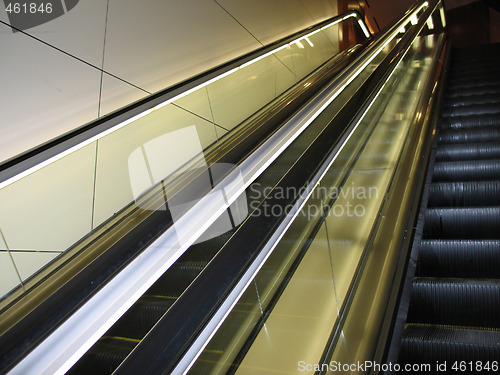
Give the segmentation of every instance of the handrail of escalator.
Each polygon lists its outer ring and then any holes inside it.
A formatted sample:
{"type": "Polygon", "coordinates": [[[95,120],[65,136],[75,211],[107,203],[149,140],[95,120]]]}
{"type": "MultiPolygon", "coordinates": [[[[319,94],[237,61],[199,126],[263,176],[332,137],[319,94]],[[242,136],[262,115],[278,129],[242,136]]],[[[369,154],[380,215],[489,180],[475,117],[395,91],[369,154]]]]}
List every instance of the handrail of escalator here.
{"type": "MultiPolygon", "coordinates": [[[[202,75],[132,105],[54,140],[5,163],[0,166],[0,186],[4,186],[31,173],[41,166],[46,165],[68,151],[119,126],[130,117],[135,117],[151,108],[174,100],[185,91],[193,90],[213,80],[219,75],[223,75],[237,67],[273,53],[279,47],[290,43],[330,24],[355,16],[360,26],[368,37],[368,30],[361,17],[357,12],[350,11],[295,34],[215,69],[202,75]]],[[[64,320],[82,305],[88,309],[94,308],[100,303],[95,301],[111,300],[109,292],[112,286],[103,291],[89,304],[76,301],[75,296],[84,295],[84,299],[89,299],[98,288],[95,284],[103,264],[97,264],[64,284],[61,292],[51,297],[27,315],[27,319],[19,320],[12,329],[3,334],[0,340],[2,344],[2,357],[0,363],[3,371],[13,368],[32,348],[57,331],[54,326],[64,320]],[[53,318],[51,324],[39,324],[38,317],[47,315],[53,318]],[[79,284],[78,293],[74,293],[76,284],[79,284]],[[68,309],[65,304],[72,306],[68,309]]],[[[350,63],[362,53],[360,49],[354,53],[347,53],[345,60],[336,61],[326,67],[331,69],[330,75],[313,79],[311,87],[315,90],[323,90],[325,85],[329,88],[321,97],[312,103],[307,104],[309,99],[302,89],[294,93],[299,99],[295,107],[287,108],[288,116],[294,115],[302,106],[307,106],[306,114],[298,117],[292,122],[273,133],[270,129],[276,126],[279,121],[289,121],[284,117],[275,114],[265,138],[267,146],[254,151],[258,141],[259,133],[253,134],[253,153],[241,168],[256,175],[280,153],[313,119],[308,113],[323,106],[341,91],[333,89],[339,87],[348,80],[355,70],[354,66],[333,82],[325,83],[338,73],[336,65],[350,63]]],[[[72,322],[82,322],[81,316],[87,316],[86,310],[80,309],[80,317],[76,314],[66,321],[66,334],[70,329],[72,322]]],[[[32,369],[40,369],[42,359],[35,352],[31,357],[37,364],[32,369]]],[[[131,280],[129,264],[120,278],[131,280]]],[[[137,299],[140,293],[135,290],[134,295],[126,295],[129,300],[137,299]]],[[[113,280],[116,284],[127,284],[118,277],[113,280]]],[[[60,357],[75,356],[63,352],[60,357]]],[[[135,263],[144,262],[144,256],[135,263]]],[[[123,259],[123,254],[115,250],[115,255],[120,254],[123,259]]],[[[136,284],[142,282],[140,278],[135,280],[136,284]]],[[[60,340],[61,345],[70,348],[60,340]]],[[[111,279],[109,275],[102,279],[111,279]]],[[[233,151],[232,158],[237,156],[233,151]]],[[[150,259],[156,258],[150,254],[150,259]]],[[[193,227],[192,221],[188,226],[193,227]]],[[[188,216],[185,221],[190,221],[188,216]]],[[[109,259],[110,264],[115,264],[109,259]]],[[[124,302],[118,299],[118,303],[124,302]]]]}
{"type": "MultiPolygon", "coordinates": [[[[336,116],[285,176],[276,187],[283,189],[293,187],[303,194],[278,200],[270,193],[263,204],[272,207],[276,206],[292,208],[282,210],[283,215],[274,217],[252,216],[242,225],[187,290],[167,312],[120,366],[116,371],[117,374],[134,374],[140,371],[151,373],[186,373],[221,324],[290,225],[317,184],[344,146],[382,88],[430,17],[441,3],[437,0],[417,2],[402,19],[394,23],[387,31],[376,38],[372,45],[372,53],[378,48],[382,48],[404,28],[408,23],[412,25],[404,34],[398,44],[336,116]],[[425,9],[419,18],[415,16],[421,9],[425,9]]],[[[358,62],[359,66],[366,66],[367,61],[358,62]]]]}

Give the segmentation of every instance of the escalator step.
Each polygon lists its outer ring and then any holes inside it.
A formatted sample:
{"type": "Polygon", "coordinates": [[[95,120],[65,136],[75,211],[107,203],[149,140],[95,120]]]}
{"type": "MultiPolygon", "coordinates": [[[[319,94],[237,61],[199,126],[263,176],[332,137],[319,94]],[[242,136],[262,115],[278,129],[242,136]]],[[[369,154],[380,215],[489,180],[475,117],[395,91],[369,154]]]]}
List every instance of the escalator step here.
{"type": "MultiPolygon", "coordinates": [[[[447,371],[436,372],[439,373],[460,373],[460,371],[454,371],[452,367],[455,361],[466,363],[470,361],[481,361],[485,366],[487,361],[491,362],[496,361],[500,358],[500,331],[494,330],[471,329],[424,325],[409,325],[405,328],[402,339],[399,362],[411,364],[419,363],[424,364],[431,364],[434,366],[438,361],[441,365],[446,361],[447,371]]],[[[476,373],[475,369],[468,368],[461,373],[468,374],[476,373]]],[[[490,373],[494,373],[497,371],[486,372],[486,371],[476,371],[481,374],[490,373]]]]}
{"type": "Polygon", "coordinates": [[[456,65],[452,65],[449,76],[449,80],[451,81],[470,78],[474,78],[478,79],[486,77],[490,74],[498,74],[498,61],[488,61],[480,64],[476,64],[466,63],[456,65]]]}
{"type": "Polygon", "coordinates": [[[465,92],[472,88],[481,87],[496,87],[500,86],[500,79],[496,78],[498,79],[493,79],[486,82],[477,81],[461,82],[460,81],[454,82],[448,82],[447,87],[448,90],[461,90],[465,92]]]}
{"type": "Polygon", "coordinates": [[[496,81],[500,79],[500,73],[494,69],[490,70],[488,66],[485,67],[485,72],[481,69],[470,70],[466,66],[462,67],[456,67],[450,75],[448,79],[448,83],[452,85],[458,83],[481,82],[488,82],[492,80],[496,81]]]}
{"type": "Polygon", "coordinates": [[[490,160],[477,160],[455,161],[439,162],[435,163],[433,173],[433,181],[437,182],[440,181],[464,181],[488,179],[500,179],[500,160],[496,159],[490,160]]]}
{"type": "Polygon", "coordinates": [[[430,184],[428,207],[441,207],[492,206],[500,206],[500,180],[487,180],[485,181],[453,182],[446,182],[434,183],[430,184]]]}
{"type": "Polygon", "coordinates": [[[472,160],[483,159],[500,159],[500,143],[492,142],[490,143],[479,143],[457,144],[443,144],[437,149],[436,156],[436,161],[472,160]]]}
{"type": "MultiPolygon", "coordinates": [[[[495,56],[498,56],[499,47],[497,43],[493,44],[483,45],[478,45],[468,46],[453,50],[453,55],[458,61],[465,60],[471,60],[475,61],[480,58],[488,56],[488,57],[495,58],[495,56]]],[[[479,61],[484,61],[483,59],[479,61]]]]}
{"type": "Polygon", "coordinates": [[[410,305],[407,318],[407,322],[411,323],[442,324],[458,326],[489,327],[500,328],[500,286],[500,280],[456,279],[424,278],[416,278],[413,282],[410,305]]]}
{"type": "Polygon", "coordinates": [[[499,46],[496,44],[490,44],[486,45],[479,45],[469,46],[457,49],[454,50],[453,54],[455,58],[459,61],[466,60],[478,61],[479,62],[484,61],[482,57],[497,58],[498,60],[498,56],[499,46]]]}
{"type": "Polygon", "coordinates": [[[485,207],[483,208],[429,208],[426,210],[423,234],[425,239],[500,239],[500,207],[485,207]]]}
{"type": "Polygon", "coordinates": [[[494,60],[498,61],[499,58],[498,53],[498,47],[494,44],[489,44],[486,49],[485,45],[481,46],[477,46],[461,48],[454,51],[453,56],[454,63],[458,63],[462,64],[469,63],[473,66],[480,66],[484,63],[488,61],[494,60]]]}
{"type": "Polygon", "coordinates": [[[486,54],[478,53],[473,56],[455,56],[453,59],[451,70],[455,71],[470,70],[472,71],[484,68],[489,69],[493,69],[496,63],[498,67],[499,58],[497,53],[490,53],[486,54]]]}
{"type": "Polygon", "coordinates": [[[498,70],[495,65],[495,62],[498,66],[498,61],[496,61],[486,64],[481,64],[480,69],[478,65],[476,68],[472,68],[471,64],[456,65],[451,69],[449,77],[449,82],[465,82],[475,80],[486,82],[491,78],[496,78],[499,74],[498,70]]]}
{"type": "Polygon", "coordinates": [[[416,275],[421,276],[448,277],[487,278],[497,278],[500,274],[500,240],[422,240],[420,246],[417,266],[416,275]]]}
{"type": "Polygon", "coordinates": [[[489,93],[489,94],[476,95],[456,96],[450,98],[446,98],[444,102],[444,106],[449,107],[456,107],[472,105],[492,103],[500,103],[500,94],[493,94],[489,93]]]}
{"type": "Polygon", "coordinates": [[[427,208],[424,213],[423,238],[420,242],[416,271],[411,294],[406,326],[401,340],[399,364],[431,364],[431,370],[424,373],[455,373],[480,374],[498,371],[500,355],[500,238],[500,69],[500,44],[454,49],[439,124],[438,143],[427,208]],[[476,367],[477,361],[495,363],[496,368],[488,371],[476,367]]]}
{"type": "Polygon", "coordinates": [[[479,128],[445,130],[441,131],[439,135],[439,143],[455,143],[478,142],[500,142],[500,128],[492,126],[485,127],[479,128]]]}
{"type": "Polygon", "coordinates": [[[496,94],[500,94],[500,85],[494,85],[492,86],[478,86],[472,87],[465,91],[462,89],[458,89],[448,88],[445,95],[445,98],[450,99],[456,97],[464,97],[479,95],[483,95],[490,94],[494,95],[496,94]]]}
{"type": "Polygon", "coordinates": [[[454,50],[452,54],[453,57],[452,60],[453,67],[460,66],[468,64],[472,68],[498,61],[499,57],[495,45],[491,44],[486,47],[482,46],[467,47],[454,50]]]}
{"type": "Polygon", "coordinates": [[[490,44],[486,45],[479,45],[469,46],[457,49],[455,49],[453,53],[454,57],[459,61],[465,60],[465,61],[469,60],[480,63],[484,61],[483,57],[495,58],[495,56],[498,60],[498,54],[499,46],[496,44],[490,44]]]}
{"type": "Polygon", "coordinates": [[[475,70],[479,67],[481,68],[485,68],[489,67],[494,68],[496,63],[500,60],[497,52],[492,52],[484,53],[480,51],[475,52],[470,52],[470,54],[458,54],[454,53],[451,69],[454,70],[466,69],[475,70]]]}
{"type": "Polygon", "coordinates": [[[498,54],[483,54],[479,53],[475,56],[457,56],[456,59],[454,58],[453,64],[451,69],[454,71],[470,70],[472,71],[485,67],[483,68],[489,69],[494,68],[495,64],[498,66],[499,59],[498,54]]]}
{"type": "Polygon", "coordinates": [[[496,53],[500,50],[500,46],[496,42],[495,44],[481,45],[476,45],[468,46],[453,50],[455,55],[460,56],[467,57],[469,56],[472,58],[476,57],[479,54],[487,54],[496,53]]]}
{"type": "Polygon", "coordinates": [[[500,103],[495,103],[475,104],[453,107],[444,107],[442,110],[442,117],[466,116],[488,114],[500,114],[500,103]]]}
{"type": "Polygon", "coordinates": [[[486,127],[491,127],[490,130],[500,125],[500,116],[489,114],[484,115],[468,116],[459,116],[444,118],[440,120],[441,128],[444,132],[446,130],[459,129],[475,128],[486,127]]]}

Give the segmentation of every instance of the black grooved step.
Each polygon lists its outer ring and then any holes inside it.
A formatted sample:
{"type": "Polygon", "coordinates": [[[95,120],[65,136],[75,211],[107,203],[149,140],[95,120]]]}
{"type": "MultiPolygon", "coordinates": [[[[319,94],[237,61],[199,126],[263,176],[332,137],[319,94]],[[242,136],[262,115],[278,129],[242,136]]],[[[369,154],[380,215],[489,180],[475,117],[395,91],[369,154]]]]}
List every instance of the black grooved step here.
{"type": "Polygon", "coordinates": [[[439,143],[455,143],[478,142],[500,142],[500,128],[492,126],[487,127],[475,128],[464,129],[442,130],[439,135],[439,143]]]}
{"type": "Polygon", "coordinates": [[[425,213],[425,219],[423,235],[427,239],[500,239],[500,207],[491,207],[477,208],[428,208],[425,213]]]}
{"type": "Polygon", "coordinates": [[[457,57],[458,61],[462,60],[463,61],[459,64],[454,63],[451,68],[451,72],[455,75],[463,75],[468,73],[477,71],[475,68],[479,65],[481,65],[481,71],[477,73],[480,73],[486,71],[497,71],[498,65],[498,56],[495,60],[490,57],[496,55],[494,54],[479,59],[475,58],[469,61],[463,60],[459,57],[457,57]]]}
{"type": "Polygon", "coordinates": [[[446,117],[463,116],[477,115],[488,114],[496,114],[500,115],[500,103],[486,103],[482,104],[473,104],[461,106],[453,107],[444,107],[442,111],[442,116],[446,117]]]}
{"type": "Polygon", "coordinates": [[[486,127],[491,127],[490,129],[500,125],[500,116],[489,114],[483,114],[485,115],[465,116],[458,116],[445,118],[441,119],[441,128],[444,132],[446,130],[459,129],[475,128],[486,127]]]}
{"type": "Polygon", "coordinates": [[[399,365],[430,364],[432,368],[408,373],[457,374],[474,374],[497,373],[500,357],[500,114],[500,43],[492,45],[476,46],[452,50],[450,70],[439,123],[438,144],[426,210],[420,213],[424,216],[422,238],[414,250],[418,254],[409,305],[402,304],[400,313],[408,311],[405,328],[400,342],[399,365]],[[475,367],[478,362],[491,366],[487,369],[475,367]]]}
{"type": "Polygon", "coordinates": [[[497,103],[500,102],[500,94],[493,94],[489,93],[489,94],[459,96],[457,96],[445,99],[444,104],[447,107],[456,107],[472,105],[497,103]]]}
{"type": "Polygon", "coordinates": [[[450,72],[449,77],[450,82],[458,81],[477,80],[484,80],[488,81],[488,77],[498,75],[497,69],[498,61],[491,61],[490,64],[481,64],[481,70],[471,70],[469,66],[452,67],[450,72]]]}
{"type": "Polygon", "coordinates": [[[493,79],[486,82],[478,81],[473,81],[463,82],[459,81],[451,82],[448,83],[448,87],[452,89],[453,90],[461,90],[466,91],[471,88],[480,87],[478,86],[491,87],[496,87],[500,86],[500,78],[495,78],[497,79],[493,79]]]}
{"type": "Polygon", "coordinates": [[[495,143],[492,142],[488,143],[479,143],[457,144],[443,144],[437,149],[436,156],[436,161],[447,161],[483,159],[500,159],[500,143],[495,143]]]}
{"type": "Polygon", "coordinates": [[[484,66],[487,68],[494,68],[496,63],[500,60],[497,53],[489,54],[485,54],[479,53],[474,56],[462,56],[456,55],[453,57],[452,70],[457,71],[472,71],[476,70],[480,66],[484,66]]]}
{"type": "MultiPolygon", "coordinates": [[[[401,345],[401,352],[400,361],[404,363],[415,364],[415,363],[428,364],[435,366],[438,361],[441,365],[446,361],[446,372],[442,371],[436,373],[447,374],[469,374],[476,373],[475,369],[466,368],[463,372],[452,370],[454,361],[462,361],[466,363],[470,361],[482,361],[484,365],[488,361],[498,361],[500,357],[500,331],[496,330],[488,330],[459,328],[425,325],[408,325],[403,334],[401,345]]],[[[497,373],[494,371],[487,371],[476,371],[482,374],[497,373]]],[[[433,366],[433,371],[438,370],[433,366]]]]}
{"type": "Polygon", "coordinates": [[[497,70],[493,69],[491,70],[486,67],[485,71],[477,69],[472,72],[467,72],[466,70],[458,69],[454,69],[452,73],[450,74],[449,79],[449,84],[461,83],[480,82],[484,83],[489,82],[493,80],[496,81],[500,80],[500,74],[497,70]]]}
{"type": "Polygon", "coordinates": [[[457,66],[459,62],[461,67],[470,64],[471,70],[477,68],[477,66],[489,61],[499,59],[498,54],[498,49],[496,44],[491,44],[487,46],[480,46],[468,47],[460,49],[454,51],[454,59],[453,57],[454,66],[457,66]],[[483,50],[487,47],[487,51],[483,50]]]}
{"type": "Polygon", "coordinates": [[[406,322],[413,323],[442,324],[460,326],[487,327],[500,328],[500,284],[499,280],[486,280],[426,278],[415,278],[413,283],[410,306],[406,322]]]}
{"type": "Polygon", "coordinates": [[[433,173],[433,181],[463,181],[487,179],[500,179],[500,160],[496,159],[490,160],[477,160],[455,161],[444,161],[435,163],[433,173]]]}
{"type": "Polygon", "coordinates": [[[420,247],[416,273],[417,276],[431,276],[438,277],[495,278],[500,275],[500,240],[437,240],[423,240],[420,247]]]}
{"type": "Polygon", "coordinates": [[[484,181],[454,182],[447,182],[433,183],[430,185],[428,207],[449,207],[458,206],[462,207],[471,206],[500,206],[500,180],[486,180],[484,181]]]}
{"type": "Polygon", "coordinates": [[[447,92],[445,97],[449,99],[458,96],[462,97],[478,95],[491,94],[500,94],[500,85],[494,85],[492,86],[478,86],[472,87],[466,90],[460,89],[449,89],[447,92]]]}
{"type": "Polygon", "coordinates": [[[470,46],[454,50],[454,61],[463,64],[470,63],[474,65],[470,67],[472,68],[477,67],[478,64],[481,64],[492,59],[498,59],[499,47],[497,44],[491,44],[487,45],[470,46]]]}
{"type": "Polygon", "coordinates": [[[454,51],[451,66],[451,70],[455,72],[466,72],[471,71],[476,72],[478,66],[484,67],[488,70],[496,68],[494,63],[498,61],[498,56],[497,52],[493,53],[484,54],[480,52],[474,53],[474,56],[457,55],[454,51]]]}

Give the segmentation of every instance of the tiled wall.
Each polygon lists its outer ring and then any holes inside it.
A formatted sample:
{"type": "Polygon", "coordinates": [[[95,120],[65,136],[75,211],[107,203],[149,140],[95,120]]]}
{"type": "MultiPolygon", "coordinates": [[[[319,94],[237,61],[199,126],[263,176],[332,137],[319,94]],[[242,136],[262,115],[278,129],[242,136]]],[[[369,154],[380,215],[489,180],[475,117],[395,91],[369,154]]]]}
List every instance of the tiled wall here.
{"type": "MultiPolygon", "coordinates": [[[[6,159],[138,99],[243,53],[336,14],[333,0],[253,1],[251,6],[240,0],[223,1],[191,0],[162,1],[156,0],[87,0],[80,2],[69,12],[43,25],[14,33],[9,26],[0,23],[1,73],[0,161],[6,159]]],[[[0,297],[65,250],[72,243],[104,221],[132,200],[126,163],[119,168],[116,161],[125,161],[137,143],[163,133],[167,125],[169,130],[195,124],[204,147],[214,142],[229,129],[304,75],[334,53],[331,49],[336,43],[326,31],[310,37],[315,47],[301,49],[295,45],[246,68],[146,117],[75,152],[3,189],[0,199],[0,297]],[[234,80],[248,83],[240,87],[229,88],[234,80]],[[220,111],[228,107],[234,111],[220,111]],[[271,87],[259,87],[264,83],[271,87]]],[[[2,8],[0,20],[5,22],[9,19],[2,8]]]]}
{"type": "MultiPolygon", "coordinates": [[[[65,14],[46,23],[18,32],[12,31],[4,4],[0,3],[0,80],[2,89],[0,93],[0,162],[130,103],[260,46],[336,14],[336,0],[143,0],[82,0],[65,14]]],[[[57,2],[69,0],[52,0],[57,2]]]]}

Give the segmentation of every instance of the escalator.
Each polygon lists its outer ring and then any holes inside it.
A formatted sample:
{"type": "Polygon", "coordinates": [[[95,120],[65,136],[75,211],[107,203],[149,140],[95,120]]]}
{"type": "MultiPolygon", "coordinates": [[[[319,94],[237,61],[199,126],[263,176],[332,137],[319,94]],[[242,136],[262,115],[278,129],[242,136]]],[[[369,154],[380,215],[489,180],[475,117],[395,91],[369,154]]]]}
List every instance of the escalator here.
{"type": "MultiPolygon", "coordinates": [[[[331,358],[344,362],[379,357],[376,344],[385,336],[395,293],[394,284],[399,284],[416,211],[414,202],[423,183],[433,127],[432,118],[443,68],[441,60],[447,47],[442,1],[418,1],[405,14],[377,36],[370,35],[357,12],[337,16],[212,71],[187,84],[187,98],[175,88],[140,104],[139,125],[146,140],[135,139],[134,123],[119,123],[115,134],[107,129],[95,139],[94,173],[112,194],[107,198],[113,200],[113,179],[98,170],[102,153],[128,146],[131,151],[113,159],[113,171],[127,168],[139,149],[147,169],[126,170],[146,173],[151,185],[91,232],[61,256],[61,261],[40,272],[44,278],[25,294],[37,297],[33,307],[22,306],[24,293],[6,310],[14,324],[2,326],[0,370],[13,374],[66,373],[74,374],[201,373],[255,373],[258,364],[262,373],[297,370],[297,363],[328,365],[331,358]],[[317,60],[317,66],[284,91],[275,92],[271,103],[246,111],[253,114],[234,124],[234,129],[204,145],[201,153],[158,179],[153,165],[165,164],[165,154],[158,152],[155,159],[148,154],[153,141],[165,148],[163,133],[155,134],[159,117],[184,107],[195,110],[201,96],[219,98],[214,87],[242,83],[235,89],[244,95],[246,84],[256,79],[246,67],[255,63],[278,84],[289,57],[296,64],[306,44],[315,50],[306,57],[317,60]],[[331,37],[351,29],[361,36],[359,43],[344,51],[332,50],[331,37]],[[42,299],[35,291],[55,280],[48,298],[42,299]],[[182,204],[182,216],[174,218],[175,199],[182,204]],[[226,220],[232,229],[219,229],[220,219],[226,220]],[[329,28],[347,20],[344,30],[329,28]],[[320,56],[328,48],[333,51],[330,57],[320,56]],[[365,322],[361,339],[358,321],[365,322]],[[117,138],[106,144],[108,132],[117,138]],[[122,125],[127,137],[119,138],[122,125]],[[216,172],[224,164],[232,168],[216,172]],[[206,174],[210,183],[200,183],[206,174]],[[140,123],[151,115],[151,123],[140,123]]],[[[194,128],[189,117],[182,132],[194,128]]],[[[222,107],[219,111],[233,115],[233,108],[222,107]]],[[[177,144],[190,146],[190,137],[177,144]]],[[[445,155],[463,152],[453,148],[445,155]]],[[[496,153],[488,148],[477,153],[496,153]]]]}
{"type": "Polygon", "coordinates": [[[400,364],[439,364],[450,372],[485,373],[497,371],[500,354],[500,232],[500,74],[500,44],[493,44],[453,50],[451,60],[451,67],[440,119],[440,126],[431,183],[428,187],[428,203],[423,218],[423,231],[421,241],[417,244],[418,258],[405,329],[401,341],[400,364]]]}

